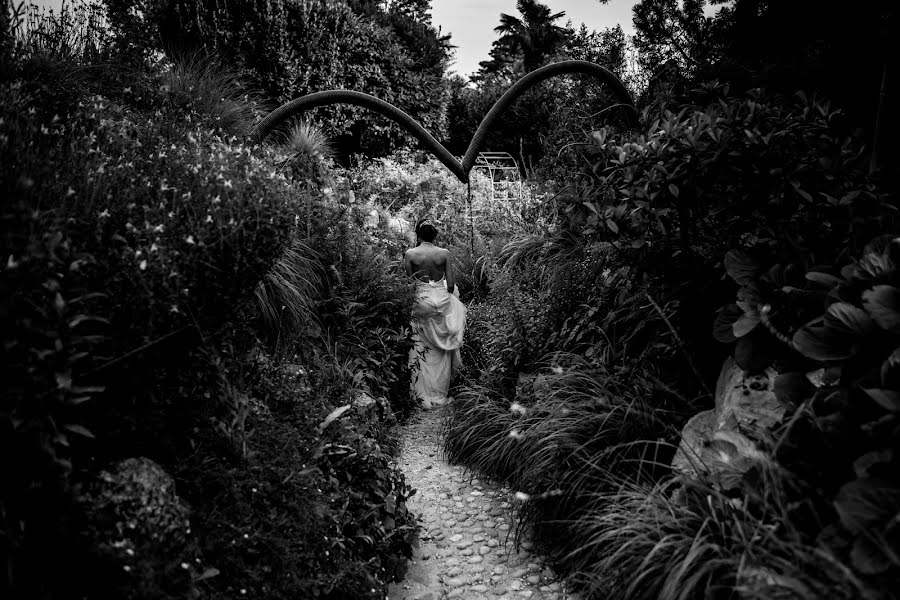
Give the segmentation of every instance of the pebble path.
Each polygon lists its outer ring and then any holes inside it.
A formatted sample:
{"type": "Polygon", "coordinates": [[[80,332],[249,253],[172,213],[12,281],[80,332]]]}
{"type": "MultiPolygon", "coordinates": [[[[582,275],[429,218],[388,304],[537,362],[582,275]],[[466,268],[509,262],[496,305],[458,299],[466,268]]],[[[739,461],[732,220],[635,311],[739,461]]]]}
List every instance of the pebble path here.
{"type": "Polygon", "coordinates": [[[524,541],[517,552],[513,539],[514,524],[512,492],[465,474],[462,466],[448,464],[442,456],[440,441],[441,410],[417,412],[402,429],[403,445],[399,461],[409,486],[418,490],[409,501],[409,507],[422,526],[406,579],[390,586],[388,600],[438,600],[457,598],[468,598],[553,600],[576,599],[555,576],[551,569],[532,550],[531,543],[524,541]]]}

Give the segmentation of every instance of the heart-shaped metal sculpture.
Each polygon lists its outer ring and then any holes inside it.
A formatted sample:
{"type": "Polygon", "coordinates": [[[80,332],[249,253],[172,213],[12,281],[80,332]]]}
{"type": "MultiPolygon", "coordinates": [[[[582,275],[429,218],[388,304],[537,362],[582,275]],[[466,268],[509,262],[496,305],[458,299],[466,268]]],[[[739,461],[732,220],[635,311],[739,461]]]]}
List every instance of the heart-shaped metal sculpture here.
{"type": "Polygon", "coordinates": [[[586,61],[572,60],[549,64],[527,74],[510,87],[497,101],[485,116],[476,131],[461,162],[455,157],[411,116],[391,104],[365,93],[346,90],[334,90],[312,93],[290,101],[268,114],[251,132],[251,142],[260,143],[275,127],[299,113],[316,107],[333,104],[351,104],[368,108],[395,121],[418,140],[464,183],[468,182],[470,172],[489,130],[505,110],[526,90],[547,79],[559,75],[577,73],[590,75],[609,85],[625,111],[630,125],[638,126],[638,114],[628,91],[622,82],[609,70],[597,64],[586,61]]]}

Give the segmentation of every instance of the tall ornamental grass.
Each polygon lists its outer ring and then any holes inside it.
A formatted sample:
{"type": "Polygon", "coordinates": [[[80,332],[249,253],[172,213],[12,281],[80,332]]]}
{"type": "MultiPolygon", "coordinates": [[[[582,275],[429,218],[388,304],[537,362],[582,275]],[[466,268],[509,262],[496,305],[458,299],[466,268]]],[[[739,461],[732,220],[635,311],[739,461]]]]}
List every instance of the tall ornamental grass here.
{"type": "Polygon", "coordinates": [[[852,599],[865,597],[864,588],[851,571],[826,548],[793,526],[790,512],[801,510],[784,490],[783,474],[770,473],[760,481],[762,501],[751,505],[742,497],[729,497],[707,482],[666,478],[657,483],[641,482],[624,483],[611,477],[609,489],[596,494],[594,507],[574,521],[573,534],[558,550],[560,559],[589,598],[620,598],[624,600],[718,598],[814,600],[820,598],[852,599]]]}

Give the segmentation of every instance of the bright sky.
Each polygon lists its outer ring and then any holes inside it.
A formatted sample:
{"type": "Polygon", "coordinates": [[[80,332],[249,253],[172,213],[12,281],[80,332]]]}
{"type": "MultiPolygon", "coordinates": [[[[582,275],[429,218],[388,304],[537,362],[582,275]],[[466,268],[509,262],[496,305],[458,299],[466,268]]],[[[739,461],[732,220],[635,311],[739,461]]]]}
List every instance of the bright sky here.
{"type": "MultiPolygon", "coordinates": [[[[468,76],[477,71],[479,62],[488,59],[491,44],[497,35],[493,30],[499,23],[501,12],[517,16],[516,0],[432,0],[432,22],[441,28],[442,33],[452,34],[451,43],[457,46],[455,62],[450,69],[461,75],[468,76]]],[[[611,0],[605,5],[596,0],[541,0],[554,13],[563,11],[567,14],[558,22],[562,25],[569,19],[576,29],[584,22],[590,30],[600,30],[620,24],[626,35],[633,35],[632,8],[638,0],[611,0]]]]}

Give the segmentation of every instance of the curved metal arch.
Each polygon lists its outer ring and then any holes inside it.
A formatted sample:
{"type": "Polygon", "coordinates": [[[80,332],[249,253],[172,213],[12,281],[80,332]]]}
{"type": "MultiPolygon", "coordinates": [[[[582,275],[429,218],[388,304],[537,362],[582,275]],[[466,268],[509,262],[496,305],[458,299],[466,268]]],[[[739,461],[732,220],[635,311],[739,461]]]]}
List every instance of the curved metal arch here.
{"type": "Polygon", "coordinates": [[[568,60],[543,66],[525,75],[510,87],[495,103],[482,120],[471,141],[462,162],[463,172],[468,175],[488,132],[500,115],[528,89],[548,79],[558,75],[579,73],[590,75],[611,87],[613,93],[626,109],[626,118],[631,126],[637,127],[639,123],[639,115],[628,90],[619,78],[605,67],[588,61],[568,60]]]}
{"type": "Polygon", "coordinates": [[[610,86],[614,94],[626,110],[626,118],[631,126],[637,126],[639,122],[637,110],[627,89],[618,77],[606,68],[587,61],[572,60],[549,64],[527,74],[511,86],[495,103],[482,120],[471,141],[461,163],[419,123],[409,115],[391,104],[365,93],[347,90],[332,90],[312,93],[290,101],[271,112],[254,128],[250,135],[251,143],[260,143],[271,130],[292,116],[315,107],[340,103],[356,105],[373,110],[395,121],[418,140],[442,162],[462,183],[468,183],[468,177],[487,134],[504,111],[529,88],[557,75],[580,73],[590,75],[610,86]]]}
{"type": "Polygon", "coordinates": [[[463,172],[461,163],[417,121],[407,113],[391,104],[366,93],[347,90],[331,90],[308,94],[290,101],[271,112],[257,124],[250,135],[251,143],[259,143],[276,127],[288,119],[302,112],[318,107],[333,104],[349,104],[364,107],[379,113],[395,121],[424,145],[428,149],[464,183],[467,179],[467,174],[463,172]]]}

